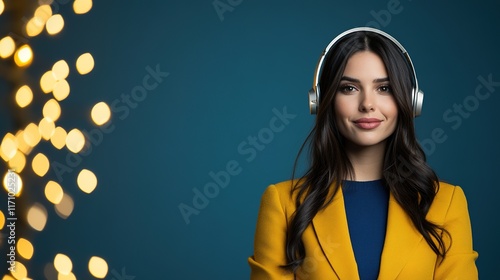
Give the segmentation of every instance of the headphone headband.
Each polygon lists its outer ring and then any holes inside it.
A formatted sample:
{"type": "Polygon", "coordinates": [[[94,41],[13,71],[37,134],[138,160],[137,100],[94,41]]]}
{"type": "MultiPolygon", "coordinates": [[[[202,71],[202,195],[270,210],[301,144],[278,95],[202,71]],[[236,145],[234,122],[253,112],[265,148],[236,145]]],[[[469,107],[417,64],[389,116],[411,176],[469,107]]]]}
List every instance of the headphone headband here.
{"type": "Polygon", "coordinates": [[[378,29],[367,27],[357,27],[344,31],[333,39],[327,46],[320,57],[316,68],[313,80],[313,86],[309,93],[309,105],[311,114],[316,114],[319,102],[320,92],[319,79],[323,69],[325,59],[330,50],[343,38],[348,35],[357,32],[370,32],[378,34],[389,40],[397,46],[412,72],[412,80],[413,84],[411,96],[413,113],[414,117],[420,116],[423,102],[423,92],[419,90],[417,76],[413,64],[409,55],[405,48],[392,36],[378,29]]]}

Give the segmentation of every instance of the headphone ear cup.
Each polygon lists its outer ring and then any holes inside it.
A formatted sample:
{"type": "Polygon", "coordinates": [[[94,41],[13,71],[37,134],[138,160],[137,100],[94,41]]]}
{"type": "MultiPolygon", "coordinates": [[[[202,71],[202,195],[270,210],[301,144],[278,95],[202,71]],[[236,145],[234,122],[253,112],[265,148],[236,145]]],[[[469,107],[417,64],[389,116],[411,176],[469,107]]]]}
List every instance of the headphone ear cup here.
{"type": "Polygon", "coordinates": [[[315,114],[317,113],[318,103],[318,96],[317,89],[313,88],[311,88],[308,93],[309,100],[309,104],[310,114],[315,114]]]}
{"type": "Polygon", "coordinates": [[[424,95],[423,91],[419,90],[412,97],[413,103],[412,105],[413,109],[414,117],[417,117],[421,115],[421,111],[422,111],[424,95]]]}

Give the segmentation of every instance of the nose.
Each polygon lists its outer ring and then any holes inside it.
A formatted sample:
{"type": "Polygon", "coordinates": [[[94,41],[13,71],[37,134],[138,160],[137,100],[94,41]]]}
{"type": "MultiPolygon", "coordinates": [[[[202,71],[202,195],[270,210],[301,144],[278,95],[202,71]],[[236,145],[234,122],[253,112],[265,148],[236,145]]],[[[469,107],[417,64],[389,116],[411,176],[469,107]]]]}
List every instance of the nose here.
{"type": "Polygon", "coordinates": [[[362,93],[360,95],[359,110],[362,112],[367,112],[374,111],[375,109],[375,100],[371,93],[362,93]]]}

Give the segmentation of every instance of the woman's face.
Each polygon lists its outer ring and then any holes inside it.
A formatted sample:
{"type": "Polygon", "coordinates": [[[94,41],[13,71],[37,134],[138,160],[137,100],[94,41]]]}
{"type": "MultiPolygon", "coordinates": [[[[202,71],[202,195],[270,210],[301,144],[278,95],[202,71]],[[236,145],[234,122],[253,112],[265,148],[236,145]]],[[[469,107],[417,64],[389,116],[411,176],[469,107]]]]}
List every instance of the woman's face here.
{"type": "Polygon", "coordinates": [[[360,147],[365,147],[379,145],[385,145],[385,140],[394,132],[396,125],[398,112],[396,103],[393,96],[391,86],[385,66],[381,58],[373,52],[367,51],[360,51],[351,56],[348,61],[340,83],[339,89],[335,97],[335,102],[336,120],[340,133],[344,136],[348,143],[360,147]]]}

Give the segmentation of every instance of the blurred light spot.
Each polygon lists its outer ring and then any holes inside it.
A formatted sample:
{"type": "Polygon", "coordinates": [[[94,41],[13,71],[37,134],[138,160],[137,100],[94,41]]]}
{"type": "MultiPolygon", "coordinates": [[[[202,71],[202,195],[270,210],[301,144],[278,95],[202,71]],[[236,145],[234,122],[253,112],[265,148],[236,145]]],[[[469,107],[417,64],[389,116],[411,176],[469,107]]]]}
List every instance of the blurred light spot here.
{"type": "Polygon", "coordinates": [[[15,280],[17,279],[9,275],[4,275],[2,279],[3,280],[15,280]]]}
{"type": "Polygon", "coordinates": [[[72,267],[73,268],[71,259],[67,256],[63,254],[60,253],[56,255],[54,259],[54,266],[59,273],[65,275],[67,275],[72,271],[72,267]]]}
{"type": "Polygon", "coordinates": [[[57,182],[53,181],[48,181],[45,187],[45,195],[47,199],[48,200],[52,203],[55,204],[59,204],[61,201],[64,195],[63,189],[62,188],[57,182]]]}
{"type": "Polygon", "coordinates": [[[51,35],[54,35],[58,33],[63,29],[64,25],[64,21],[63,17],[59,14],[54,14],[47,20],[46,24],[46,28],[47,32],[51,35]]]}
{"type": "Polygon", "coordinates": [[[48,171],[50,166],[48,158],[43,154],[42,153],[39,153],[33,158],[32,163],[32,167],[34,171],[38,176],[43,177],[47,172],[48,171]]]}
{"type": "Polygon", "coordinates": [[[17,140],[15,136],[10,133],[6,133],[0,145],[2,152],[7,158],[9,160],[13,158],[17,152],[18,146],[17,140]]]}
{"type": "Polygon", "coordinates": [[[55,268],[53,264],[54,263],[47,263],[44,267],[44,273],[45,279],[49,279],[54,280],[52,279],[57,279],[58,273],[55,268]]]}
{"type": "Polygon", "coordinates": [[[43,5],[39,6],[35,11],[34,16],[36,18],[42,22],[42,24],[45,24],[47,21],[52,15],[52,10],[50,5],[52,2],[51,0],[50,3],[46,3],[49,2],[45,0],[43,5]]]}
{"type": "Polygon", "coordinates": [[[40,122],[38,126],[41,137],[45,140],[49,140],[53,134],[55,129],[55,125],[53,121],[51,119],[47,118],[43,118],[40,122]]]}
{"type": "Polygon", "coordinates": [[[92,0],[75,0],[75,1],[73,4],[73,8],[75,13],[78,14],[84,14],[88,12],[92,7],[92,0]]]}
{"type": "Polygon", "coordinates": [[[44,27],[44,23],[40,18],[34,17],[27,22],[26,27],[26,34],[31,37],[37,36],[38,35],[43,31],[44,27]]]}
{"type": "Polygon", "coordinates": [[[32,228],[38,231],[42,231],[44,228],[46,224],[47,220],[47,212],[44,206],[38,203],[37,203],[31,207],[28,211],[27,217],[28,223],[32,228]]]}
{"type": "Polygon", "coordinates": [[[71,214],[74,208],[74,202],[71,196],[65,193],[64,193],[61,201],[59,204],[55,205],[55,210],[57,215],[64,219],[68,218],[71,214]]]}
{"type": "Polygon", "coordinates": [[[85,138],[82,132],[79,130],[75,128],[70,131],[67,135],[66,140],[66,145],[69,150],[74,153],[77,153],[81,151],[85,144],[85,138]]]}
{"type": "Polygon", "coordinates": [[[48,93],[53,91],[56,81],[55,77],[51,70],[49,70],[43,74],[40,80],[40,84],[41,88],[44,93],[48,93]]]}
{"type": "Polygon", "coordinates": [[[15,99],[17,104],[22,108],[26,107],[28,105],[32,102],[33,98],[33,94],[32,91],[29,86],[25,85],[21,86],[16,93],[15,99]]]}
{"type": "Polygon", "coordinates": [[[3,228],[5,224],[5,217],[2,211],[0,209],[0,230],[3,229],[3,228]]]}
{"type": "Polygon", "coordinates": [[[106,261],[103,259],[99,257],[95,256],[93,256],[89,261],[88,267],[90,272],[94,277],[104,279],[107,274],[108,270],[108,266],[106,261]]]}
{"type": "Polygon", "coordinates": [[[15,261],[15,270],[12,270],[11,273],[13,277],[19,280],[24,280],[26,279],[28,275],[26,267],[21,263],[19,261],[15,261]]]}
{"type": "Polygon", "coordinates": [[[53,94],[56,100],[61,101],[63,100],[69,95],[70,91],[70,87],[67,81],[65,80],[58,80],[54,85],[53,94]]]}
{"type": "Polygon", "coordinates": [[[66,79],[69,74],[69,67],[66,61],[62,60],[60,60],[54,64],[52,68],[52,72],[56,80],[61,80],[66,79]]]}
{"type": "Polygon", "coordinates": [[[0,15],[3,13],[5,6],[4,2],[1,0],[0,1],[0,15]]]}
{"type": "Polygon", "coordinates": [[[17,152],[15,156],[8,162],[9,166],[9,168],[13,170],[18,173],[22,172],[26,164],[26,159],[25,155],[21,152],[17,152]]]}
{"type": "Polygon", "coordinates": [[[91,111],[91,117],[95,124],[100,125],[102,125],[109,121],[111,114],[111,112],[109,106],[104,102],[100,102],[96,104],[95,104],[91,111]]]}
{"type": "Polygon", "coordinates": [[[69,274],[65,275],[61,273],[58,274],[57,280],[77,280],[76,276],[71,272],[69,274]]]}
{"type": "Polygon", "coordinates": [[[76,67],[78,72],[82,75],[83,75],[87,74],[93,70],[94,66],[94,60],[91,54],[89,53],[85,53],[81,55],[80,55],[77,60],[76,63],[76,67]]]}
{"type": "Polygon", "coordinates": [[[54,99],[49,99],[45,104],[42,111],[44,117],[49,119],[53,121],[54,122],[58,120],[60,116],[61,112],[61,108],[58,102],[54,99]]]}
{"type": "Polygon", "coordinates": [[[32,148],[26,142],[24,138],[24,132],[23,130],[19,130],[16,134],[17,144],[18,142],[18,147],[19,151],[20,151],[26,155],[27,155],[31,152],[32,148]]]}
{"type": "Polygon", "coordinates": [[[82,169],[79,174],[77,178],[77,183],[80,189],[84,192],[89,194],[90,193],[96,188],[97,184],[97,179],[95,175],[92,171],[86,169],[82,169]]]}
{"type": "Polygon", "coordinates": [[[34,248],[31,242],[23,238],[19,238],[19,239],[17,242],[17,250],[20,255],[24,258],[28,260],[32,257],[34,252],[34,248]]]}
{"type": "Polygon", "coordinates": [[[14,193],[16,197],[20,195],[23,187],[23,183],[21,177],[15,172],[7,171],[3,179],[3,183],[5,190],[9,193],[14,193]]]}
{"type": "Polygon", "coordinates": [[[53,146],[58,149],[62,149],[65,146],[67,134],[63,127],[56,127],[52,136],[50,140],[53,146]]]}
{"type": "Polygon", "coordinates": [[[37,124],[31,123],[25,128],[23,135],[25,141],[30,147],[34,147],[35,146],[40,142],[41,138],[41,136],[39,132],[37,124]]]}
{"type": "Polygon", "coordinates": [[[14,53],[15,49],[15,43],[12,37],[8,36],[6,36],[0,40],[0,57],[2,58],[6,58],[10,56],[14,53]]]}
{"type": "Polygon", "coordinates": [[[15,63],[20,67],[28,66],[32,61],[33,59],[33,53],[31,48],[29,45],[25,44],[19,48],[18,49],[15,53],[14,58],[15,63]]]}

